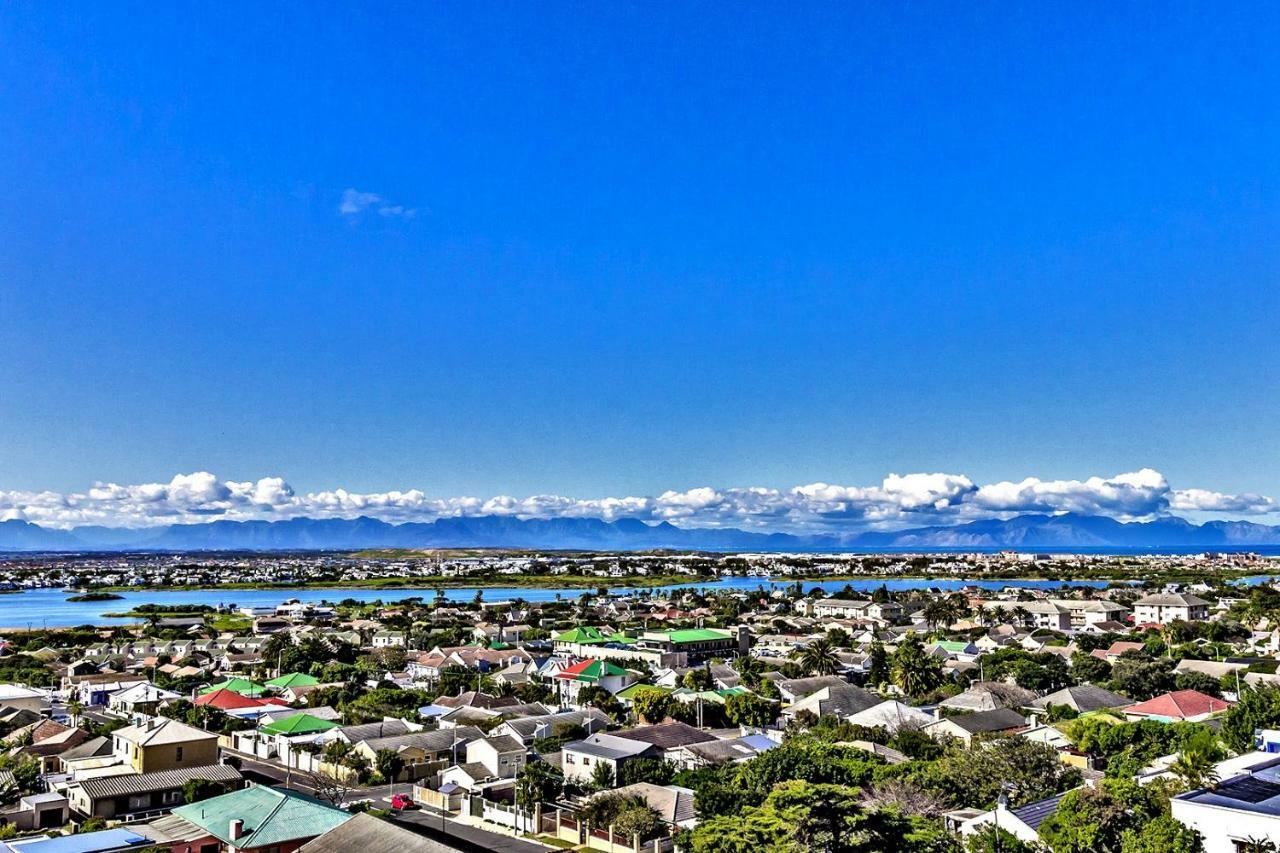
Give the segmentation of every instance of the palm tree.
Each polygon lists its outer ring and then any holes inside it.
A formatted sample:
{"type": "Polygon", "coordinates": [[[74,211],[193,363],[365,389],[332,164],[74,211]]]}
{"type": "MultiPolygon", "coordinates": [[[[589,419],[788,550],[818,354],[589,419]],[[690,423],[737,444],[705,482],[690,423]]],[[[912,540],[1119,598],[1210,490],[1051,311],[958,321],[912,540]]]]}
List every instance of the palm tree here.
{"type": "Polygon", "coordinates": [[[797,658],[802,669],[806,672],[813,675],[830,675],[836,673],[841,665],[835,647],[824,638],[815,640],[799,651],[797,658]]]}
{"type": "Polygon", "coordinates": [[[1201,749],[1185,749],[1170,767],[1170,771],[1175,775],[1191,790],[1216,787],[1219,779],[1212,753],[1201,749]]]}

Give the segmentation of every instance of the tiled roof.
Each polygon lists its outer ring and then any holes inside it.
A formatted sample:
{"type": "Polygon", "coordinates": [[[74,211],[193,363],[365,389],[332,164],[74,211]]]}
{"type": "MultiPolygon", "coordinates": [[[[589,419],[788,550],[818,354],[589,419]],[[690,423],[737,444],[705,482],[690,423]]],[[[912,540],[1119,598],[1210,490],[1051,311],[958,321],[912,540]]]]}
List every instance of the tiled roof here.
{"type": "Polygon", "coordinates": [[[672,748],[715,740],[713,736],[680,721],[640,727],[623,731],[613,732],[613,736],[650,743],[663,749],[672,748]]]}
{"type": "Polygon", "coordinates": [[[1015,816],[1033,830],[1037,830],[1040,825],[1049,817],[1055,813],[1062,799],[1068,791],[1055,796],[1026,805],[1011,811],[1015,816]]]}
{"type": "Polygon", "coordinates": [[[180,744],[198,740],[216,739],[217,735],[172,719],[157,717],[138,725],[123,728],[114,732],[115,736],[139,745],[180,744]]]}
{"type": "Polygon", "coordinates": [[[1122,709],[1127,713],[1168,718],[1176,720],[1200,716],[1226,710],[1232,707],[1232,703],[1192,690],[1182,690],[1163,694],[1147,701],[1128,706],[1122,709]]]}
{"type": "Polygon", "coordinates": [[[356,850],[362,853],[451,853],[457,849],[437,842],[383,820],[364,814],[357,814],[352,819],[300,847],[297,853],[349,853],[356,850]]]}

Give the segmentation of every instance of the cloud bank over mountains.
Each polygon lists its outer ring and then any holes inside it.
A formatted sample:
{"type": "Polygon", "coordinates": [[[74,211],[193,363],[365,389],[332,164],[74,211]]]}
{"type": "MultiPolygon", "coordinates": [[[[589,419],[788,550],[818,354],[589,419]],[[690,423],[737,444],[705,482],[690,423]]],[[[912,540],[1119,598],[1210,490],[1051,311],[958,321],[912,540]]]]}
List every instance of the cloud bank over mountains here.
{"type": "Polygon", "coordinates": [[[1220,513],[1235,516],[1258,516],[1280,512],[1276,499],[1258,494],[1228,494],[1199,488],[1173,489],[1160,472],[1147,468],[1138,471],[1082,480],[1044,480],[1030,476],[1019,482],[976,483],[964,475],[939,473],[891,474],[878,485],[848,486],[814,483],[788,489],[703,487],[651,496],[581,499],[554,495],[438,498],[429,497],[419,489],[364,494],[338,489],[300,494],[279,476],[250,481],[223,480],[209,472],[179,474],[166,483],[135,484],[97,483],[83,493],[0,491],[0,520],[20,519],[53,529],[92,525],[134,528],[215,520],[266,520],[370,517],[393,523],[463,517],[504,516],[525,519],[585,518],[667,521],[681,527],[793,532],[893,530],[911,526],[956,524],[985,519],[1002,519],[1025,513],[1070,513],[1137,522],[1182,513],[1220,513]]]}

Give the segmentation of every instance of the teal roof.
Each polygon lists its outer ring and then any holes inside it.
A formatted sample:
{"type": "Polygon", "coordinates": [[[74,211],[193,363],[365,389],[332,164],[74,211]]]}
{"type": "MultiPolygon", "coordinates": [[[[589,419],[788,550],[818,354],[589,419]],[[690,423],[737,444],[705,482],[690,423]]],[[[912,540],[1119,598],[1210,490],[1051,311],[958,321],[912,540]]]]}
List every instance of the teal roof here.
{"type": "Polygon", "coordinates": [[[295,791],[258,785],[172,809],[174,814],[203,829],[223,842],[230,844],[229,829],[231,819],[243,820],[243,834],[234,844],[239,849],[263,847],[316,837],[346,822],[353,815],[295,791]]]}

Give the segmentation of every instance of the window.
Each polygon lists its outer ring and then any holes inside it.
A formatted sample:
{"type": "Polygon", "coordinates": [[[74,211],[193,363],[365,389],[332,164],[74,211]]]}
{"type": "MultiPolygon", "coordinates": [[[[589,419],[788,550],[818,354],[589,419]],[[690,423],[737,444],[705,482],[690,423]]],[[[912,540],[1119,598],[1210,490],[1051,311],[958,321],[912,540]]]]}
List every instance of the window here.
{"type": "Polygon", "coordinates": [[[180,746],[176,748],[175,760],[180,763],[183,759],[183,747],[180,746]]]}

